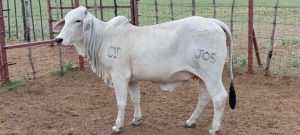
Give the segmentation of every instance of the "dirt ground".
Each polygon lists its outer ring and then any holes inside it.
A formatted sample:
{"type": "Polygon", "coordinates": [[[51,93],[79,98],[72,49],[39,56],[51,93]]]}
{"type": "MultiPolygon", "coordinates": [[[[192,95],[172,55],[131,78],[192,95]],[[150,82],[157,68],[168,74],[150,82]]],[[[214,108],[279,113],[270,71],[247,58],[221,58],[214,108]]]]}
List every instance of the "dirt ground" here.
{"type": "MultiPolygon", "coordinates": [[[[27,80],[23,82],[23,86],[16,90],[0,94],[0,135],[54,135],[59,134],[68,135],[87,134],[104,135],[110,131],[116,117],[117,108],[113,89],[105,85],[102,80],[94,75],[88,67],[85,71],[68,71],[63,77],[52,75],[37,78],[34,80],[27,80]]],[[[295,135],[300,133],[300,76],[282,75],[272,73],[267,77],[263,76],[259,69],[252,75],[248,75],[245,69],[235,68],[235,85],[237,97],[237,104],[236,109],[231,110],[227,102],[224,115],[222,128],[219,135],[295,135]]],[[[140,82],[142,97],[141,102],[143,117],[141,125],[132,127],[129,124],[133,116],[133,107],[132,102],[128,99],[128,104],[126,109],[125,124],[120,135],[199,135],[206,134],[210,128],[212,123],[212,104],[210,104],[198,121],[196,127],[187,129],[181,126],[189,117],[195,108],[197,100],[197,81],[191,80],[177,88],[172,92],[165,92],[160,89],[159,86],[150,82],[140,82]]],[[[229,79],[228,68],[225,68],[223,78],[225,87],[229,88],[228,83],[229,79]]]]}

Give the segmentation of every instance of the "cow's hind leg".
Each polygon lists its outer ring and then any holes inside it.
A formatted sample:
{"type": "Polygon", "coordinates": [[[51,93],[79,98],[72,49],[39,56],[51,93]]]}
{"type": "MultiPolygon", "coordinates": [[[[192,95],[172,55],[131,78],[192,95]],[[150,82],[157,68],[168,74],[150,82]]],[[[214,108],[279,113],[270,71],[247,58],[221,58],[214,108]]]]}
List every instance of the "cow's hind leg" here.
{"type": "Polygon", "coordinates": [[[141,120],[142,115],[141,111],[140,102],[140,90],[138,84],[138,82],[131,82],[129,85],[129,91],[131,99],[134,105],[134,117],[131,123],[131,125],[135,126],[139,124],[141,120]]]}
{"type": "Polygon", "coordinates": [[[197,106],[196,108],[189,119],[186,122],[184,126],[185,127],[189,127],[187,128],[194,127],[197,120],[202,113],[205,109],[207,105],[211,100],[211,99],[208,93],[205,83],[199,78],[199,93],[197,106]]]}
{"type": "Polygon", "coordinates": [[[209,131],[210,134],[213,135],[217,134],[221,128],[221,124],[224,112],[225,105],[228,95],[225,89],[221,80],[221,78],[219,78],[219,79],[215,81],[207,80],[205,81],[208,91],[209,94],[212,99],[214,108],[214,112],[213,119],[212,127],[209,131]]]}

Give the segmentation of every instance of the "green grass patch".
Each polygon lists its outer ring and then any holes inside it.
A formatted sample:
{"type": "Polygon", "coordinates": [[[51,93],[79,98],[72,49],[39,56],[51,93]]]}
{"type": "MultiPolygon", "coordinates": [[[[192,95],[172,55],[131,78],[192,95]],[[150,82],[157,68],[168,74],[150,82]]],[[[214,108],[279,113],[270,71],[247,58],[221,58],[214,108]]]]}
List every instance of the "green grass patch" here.
{"type": "Polygon", "coordinates": [[[64,67],[63,71],[59,70],[55,70],[50,72],[52,76],[53,75],[62,75],[65,73],[63,72],[70,71],[76,71],[80,68],[78,67],[73,65],[73,64],[70,60],[64,67]]]}
{"type": "Polygon", "coordinates": [[[294,68],[299,68],[300,66],[300,62],[296,60],[292,61],[293,62],[289,65],[294,68]]]}
{"type": "Polygon", "coordinates": [[[9,82],[0,82],[0,88],[2,89],[1,93],[4,93],[18,89],[21,85],[22,87],[22,81],[26,79],[27,78],[21,77],[20,79],[12,80],[9,82]]]}
{"type": "Polygon", "coordinates": [[[79,67],[75,67],[71,61],[69,61],[65,66],[65,71],[75,71],[79,69],[79,67]]]}
{"type": "Polygon", "coordinates": [[[247,65],[247,60],[245,59],[241,59],[239,65],[241,67],[246,67],[247,65]]]}
{"type": "Polygon", "coordinates": [[[239,62],[238,61],[239,54],[235,53],[233,53],[233,65],[235,65],[239,62]]]}
{"type": "Polygon", "coordinates": [[[53,75],[64,75],[62,74],[64,73],[59,70],[53,70],[55,71],[51,71],[50,74],[53,75]]]}
{"type": "Polygon", "coordinates": [[[284,46],[291,46],[296,44],[299,42],[296,40],[282,39],[281,41],[281,45],[284,46]]]}

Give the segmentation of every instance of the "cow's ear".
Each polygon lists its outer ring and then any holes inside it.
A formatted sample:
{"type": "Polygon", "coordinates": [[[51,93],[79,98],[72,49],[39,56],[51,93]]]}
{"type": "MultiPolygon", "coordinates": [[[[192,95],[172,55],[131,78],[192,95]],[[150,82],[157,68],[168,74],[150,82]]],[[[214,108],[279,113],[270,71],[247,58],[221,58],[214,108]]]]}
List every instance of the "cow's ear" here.
{"type": "Polygon", "coordinates": [[[92,24],[92,19],[94,18],[85,18],[83,24],[83,30],[86,34],[87,33],[90,31],[92,24]]]}
{"type": "Polygon", "coordinates": [[[65,23],[65,20],[63,19],[58,22],[53,26],[53,30],[60,30],[64,27],[65,23]]]}

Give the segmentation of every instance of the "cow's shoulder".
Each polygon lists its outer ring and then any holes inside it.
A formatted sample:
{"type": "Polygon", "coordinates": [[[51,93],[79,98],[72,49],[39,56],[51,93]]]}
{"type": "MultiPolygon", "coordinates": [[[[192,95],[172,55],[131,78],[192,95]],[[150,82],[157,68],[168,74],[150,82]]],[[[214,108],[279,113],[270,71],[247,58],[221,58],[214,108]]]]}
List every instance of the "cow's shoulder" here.
{"type": "Polygon", "coordinates": [[[125,24],[128,24],[129,22],[129,21],[126,17],[122,16],[117,16],[108,21],[108,23],[112,25],[117,27],[118,26],[125,24]]]}

